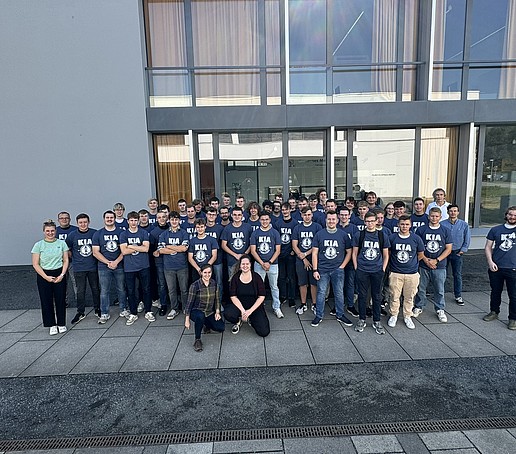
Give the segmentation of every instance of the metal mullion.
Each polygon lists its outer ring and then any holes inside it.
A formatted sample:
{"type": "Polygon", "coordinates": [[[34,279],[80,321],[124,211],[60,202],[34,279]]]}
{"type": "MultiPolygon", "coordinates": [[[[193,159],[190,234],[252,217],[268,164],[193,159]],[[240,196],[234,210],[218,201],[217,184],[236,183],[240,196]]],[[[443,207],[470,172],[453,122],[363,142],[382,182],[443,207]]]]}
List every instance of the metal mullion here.
{"type": "Polygon", "coordinates": [[[346,197],[352,195],[353,193],[353,144],[355,140],[356,136],[356,130],[352,129],[347,129],[346,139],[347,143],[346,164],[346,197]]]}
{"type": "Polygon", "coordinates": [[[219,140],[219,133],[212,133],[212,148],[213,156],[214,176],[215,194],[221,195],[223,191],[221,187],[221,167],[220,163],[219,140]]]}
{"type": "Polygon", "coordinates": [[[479,128],[479,133],[478,150],[476,162],[476,176],[475,180],[474,201],[473,226],[474,228],[478,228],[480,225],[480,210],[481,200],[482,180],[484,164],[485,148],[486,131],[487,129],[486,125],[480,125],[479,128]]]}
{"type": "Polygon", "coordinates": [[[419,197],[419,183],[420,179],[421,159],[421,150],[422,128],[420,127],[416,127],[415,130],[414,156],[414,161],[412,191],[412,199],[419,197]]]}
{"type": "MultiPolygon", "coordinates": [[[[184,14],[185,26],[186,44],[186,48],[187,64],[188,68],[194,68],[194,63],[193,38],[192,15],[191,0],[184,0],[184,14]]],[[[195,71],[193,69],[189,69],[190,87],[192,99],[192,106],[195,108],[196,104],[195,71]]]]}
{"type": "Polygon", "coordinates": [[[472,25],[472,2],[466,2],[465,27],[464,36],[463,59],[466,63],[464,63],[462,72],[461,91],[461,100],[467,100],[467,95],[469,80],[469,72],[470,66],[469,62],[472,25]]]}
{"type": "Polygon", "coordinates": [[[280,12],[280,18],[284,18],[280,22],[280,89],[281,105],[286,105],[287,101],[287,90],[289,73],[287,53],[287,40],[286,35],[288,32],[288,13],[286,4],[287,0],[279,0],[280,12]]]}
{"type": "Polygon", "coordinates": [[[287,201],[290,192],[289,177],[289,162],[288,131],[282,131],[282,153],[283,175],[283,197],[284,201],[287,201]]]}
{"type": "Polygon", "coordinates": [[[260,68],[259,72],[260,90],[259,88],[260,96],[260,105],[267,105],[267,70],[265,69],[266,63],[266,35],[265,12],[265,0],[258,0],[258,27],[259,49],[258,51],[259,55],[259,62],[260,68]]]}
{"type": "Polygon", "coordinates": [[[396,77],[395,84],[396,88],[396,92],[395,99],[397,102],[402,101],[403,89],[403,73],[404,67],[398,64],[404,61],[404,38],[405,10],[405,2],[400,0],[398,11],[398,23],[397,44],[396,61],[397,59],[396,73],[395,71],[396,77]]]}
{"type": "Polygon", "coordinates": [[[333,54],[332,50],[333,36],[333,25],[331,20],[332,16],[333,8],[333,0],[327,0],[326,9],[326,76],[326,95],[327,99],[326,102],[328,102],[328,97],[333,97],[333,54]]]}

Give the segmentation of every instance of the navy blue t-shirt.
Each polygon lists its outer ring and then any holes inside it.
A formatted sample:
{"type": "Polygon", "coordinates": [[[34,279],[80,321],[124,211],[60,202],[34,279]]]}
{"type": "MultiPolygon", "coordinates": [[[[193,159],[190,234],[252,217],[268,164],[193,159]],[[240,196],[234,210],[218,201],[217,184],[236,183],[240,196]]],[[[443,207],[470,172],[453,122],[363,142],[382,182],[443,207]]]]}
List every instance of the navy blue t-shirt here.
{"type": "MultiPolygon", "coordinates": [[[[248,248],[250,244],[250,239],[252,232],[252,227],[246,223],[242,223],[240,227],[236,227],[232,224],[227,225],[222,233],[222,240],[227,241],[227,247],[236,254],[243,254],[248,248]]],[[[236,263],[236,259],[231,255],[227,253],[227,261],[229,267],[236,263]]]]}
{"type": "MultiPolygon", "coordinates": [[[[305,253],[312,248],[312,244],[315,236],[322,228],[319,223],[312,222],[308,227],[303,224],[298,224],[294,229],[292,236],[292,240],[296,240],[299,242],[297,244],[300,251],[305,253]]],[[[310,256],[306,257],[311,260],[310,256]]],[[[299,257],[296,258],[300,261],[299,257]]]]}
{"type": "Polygon", "coordinates": [[[356,225],[350,222],[349,222],[347,226],[343,227],[340,223],[337,225],[337,227],[347,233],[348,236],[350,240],[350,242],[357,231],[358,233],[358,229],[356,225]]]}
{"type": "MultiPolygon", "coordinates": [[[[167,245],[180,246],[185,246],[188,248],[189,244],[189,238],[188,233],[184,230],[180,228],[175,232],[170,229],[162,232],[159,237],[159,244],[163,247],[167,245]]],[[[188,249],[186,251],[173,254],[162,254],[163,259],[164,269],[176,271],[184,269],[188,267],[187,254],[188,249]]]]}
{"type": "MultiPolygon", "coordinates": [[[[428,225],[420,226],[415,233],[422,238],[425,249],[425,256],[431,259],[435,259],[440,256],[445,249],[446,245],[453,243],[451,235],[451,231],[447,228],[440,224],[438,228],[432,228],[428,225]]],[[[438,263],[437,268],[439,269],[446,268],[447,260],[446,258],[438,263]]],[[[419,266],[430,269],[422,260],[419,266]]]]}
{"type": "MultiPolygon", "coordinates": [[[[383,270],[383,252],[380,248],[379,239],[379,235],[384,235],[384,241],[383,248],[390,248],[390,242],[388,236],[384,230],[380,231],[376,230],[375,232],[370,232],[366,231],[362,247],[357,256],[357,269],[364,272],[373,273],[383,270]]],[[[360,231],[354,235],[352,243],[353,247],[359,247],[360,231]]]]}
{"type": "Polygon", "coordinates": [[[428,225],[429,221],[428,219],[428,215],[425,214],[421,215],[412,214],[410,217],[412,223],[411,230],[415,232],[417,228],[418,228],[424,225],[428,225]]]}
{"type": "Polygon", "coordinates": [[[163,258],[162,254],[157,257],[153,256],[152,253],[157,250],[160,246],[159,245],[159,238],[161,234],[165,231],[169,229],[169,225],[165,224],[164,226],[161,226],[157,223],[152,225],[149,233],[149,240],[150,242],[149,253],[152,257],[154,259],[154,263],[161,265],[163,262],[163,258]]]}
{"type": "Polygon", "coordinates": [[[193,257],[196,263],[201,267],[206,264],[208,264],[208,261],[212,258],[213,250],[218,250],[218,243],[216,239],[211,236],[207,235],[202,239],[201,239],[196,236],[190,239],[188,252],[193,254],[193,257]]]}
{"type": "Polygon", "coordinates": [[[390,267],[392,272],[403,274],[414,274],[418,272],[419,265],[418,256],[418,252],[424,252],[424,245],[420,237],[411,232],[407,238],[400,237],[399,233],[392,234],[390,237],[390,267]]]}
{"type": "Polygon", "coordinates": [[[268,231],[263,231],[261,228],[253,232],[250,240],[250,244],[256,246],[256,250],[259,256],[263,262],[269,262],[276,250],[276,246],[279,245],[281,246],[281,240],[279,232],[275,229],[271,227],[268,231]]]}
{"type": "Polygon", "coordinates": [[[97,271],[97,260],[93,255],[92,244],[93,236],[97,230],[90,228],[86,232],[82,232],[78,229],[70,233],[66,238],[66,242],[72,254],[73,267],[74,272],[97,271]]]}
{"type": "Polygon", "coordinates": [[[261,224],[259,218],[258,219],[253,221],[254,220],[248,219],[242,222],[244,222],[252,227],[252,231],[254,231],[260,228],[261,224]]]}
{"type": "MultiPolygon", "coordinates": [[[[101,254],[109,261],[114,261],[121,255],[120,244],[120,236],[123,231],[121,228],[117,227],[113,230],[108,230],[104,227],[95,232],[93,236],[92,243],[93,246],[98,246],[101,254]]],[[[107,265],[102,262],[98,261],[98,269],[107,269],[107,265]]],[[[118,267],[123,267],[123,260],[119,263],[118,267]]]]}
{"type": "Polygon", "coordinates": [[[492,256],[493,260],[500,269],[516,269],[516,228],[509,229],[504,224],[491,228],[487,235],[488,240],[494,241],[492,256]]]}
{"type": "Polygon", "coordinates": [[[181,224],[180,223],[180,228],[184,229],[188,234],[190,239],[194,237],[196,235],[195,222],[195,220],[193,223],[189,223],[188,220],[181,224]]]}
{"type": "Polygon", "coordinates": [[[214,226],[206,226],[206,234],[214,238],[217,242],[218,247],[218,251],[217,258],[214,264],[215,265],[221,264],[222,262],[222,258],[223,252],[221,248],[222,234],[224,230],[224,227],[219,224],[215,224],[214,226]]]}
{"type": "Polygon", "coordinates": [[[322,229],[315,234],[312,244],[312,247],[318,249],[318,267],[319,273],[323,273],[330,272],[336,269],[341,265],[345,258],[347,250],[351,248],[351,244],[347,234],[341,229],[336,229],[335,233],[331,233],[326,229],[322,229]]]}
{"type": "MultiPolygon", "coordinates": [[[[132,254],[124,256],[124,272],[136,272],[149,267],[150,266],[148,253],[134,251],[132,254]]],[[[123,231],[120,236],[120,244],[143,246],[144,241],[149,241],[149,234],[144,229],[138,228],[137,232],[133,233],[128,229],[123,231]]]]}
{"type": "Polygon", "coordinates": [[[312,220],[317,223],[324,227],[326,226],[326,218],[325,213],[318,210],[314,210],[316,211],[312,211],[313,215],[312,220]]]}
{"type": "Polygon", "coordinates": [[[148,217],[149,221],[149,224],[156,224],[157,222],[157,214],[153,214],[149,213],[148,217]]]}
{"type": "Polygon", "coordinates": [[[286,257],[290,255],[292,251],[292,243],[291,245],[293,231],[297,224],[297,222],[292,218],[286,221],[284,218],[280,218],[273,227],[279,232],[281,241],[281,248],[280,257],[282,258],[286,257]]]}
{"type": "Polygon", "coordinates": [[[59,226],[56,226],[56,238],[61,240],[66,241],[67,236],[72,232],[76,230],[77,230],[77,226],[71,225],[67,228],[63,228],[59,226]]]}
{"type": "Polygon", "coordinates": [[[357,217],[351,219],[350,222],[351,222],[356,226],[359,231],[361,231],[365,229],[365,223],[363,219],[362,220],[359,216],[355,216],[357,217]]]}
{"type": "Polygon", "coordinates": [[[115,220],[115,225],[123,230],[128,229],[129,227],[127,219],[124,218],[120,220],[116,219],[115,220]]]}

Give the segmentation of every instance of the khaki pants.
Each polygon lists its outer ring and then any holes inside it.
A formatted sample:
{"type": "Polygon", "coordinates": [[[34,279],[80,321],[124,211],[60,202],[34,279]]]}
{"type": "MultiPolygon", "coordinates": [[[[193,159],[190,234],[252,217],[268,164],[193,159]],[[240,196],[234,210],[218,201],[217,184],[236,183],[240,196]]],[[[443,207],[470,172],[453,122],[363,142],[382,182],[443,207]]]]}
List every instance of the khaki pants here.
{"type": "Polygon", "coordinates": [[[412,317],[412,311],[414,298],[418,290],[419,280],[419,273],[411,274],[403,274],[391,272],[390,277],[390,282],[389,286],[392,297],[392,300],[390,304],[390,311],[392,316],[398,316],[400,304],[400,297],[403,293],[404,300],[403,305],[403,317],[412,317]]]}

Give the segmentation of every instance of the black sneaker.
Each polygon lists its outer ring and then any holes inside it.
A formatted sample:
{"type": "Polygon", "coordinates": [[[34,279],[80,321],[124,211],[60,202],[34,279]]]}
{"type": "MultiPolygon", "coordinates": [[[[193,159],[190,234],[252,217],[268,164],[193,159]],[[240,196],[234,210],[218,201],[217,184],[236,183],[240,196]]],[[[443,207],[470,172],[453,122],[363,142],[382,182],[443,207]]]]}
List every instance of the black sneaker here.
{"type": "Polygon", "coordinates": [[[71,323],[73,324],[77,323],[86,317],[85,314],[81,313],[76,313],[76,314],[72,320],[71,323]]]}
{"type": "Polygon", "coordinates": [[[322,321],[322,319],[316,316],[311,323],[312,328],[313,327],[315,327],[319,326],[319,325],[322,321]]]}
{"type": "Polygon", "coordinates": [[[387,316],[388,315],[389,315],[385,309],[383,308],[381,308],[381,315],[387,316]]]}
{"type": "Polygon", "coordinates": [[[338,321],[346,326],[353,326],[353,323],[345,316],[343,315],[339,317],[336,317],[337,321],[338,321]]]}
{"type": "Polygon", "coordinates": [[[373,313],[372,314],[372,309],[369,307],[367,307],[366,310],[366,316],[368,317],[372,317],[373,313]]]}
{"type": "Polygon", "coordinates": [[[336,316],[336,309],[334,308],[332,308],[329,313],[331,314],[329,315],[336,316]]]}
{"type": "Polygon", "coordinates": [[[460,306],[464,306],[464,302],[462,297],[460,296],[458,297],[456,297],[455,300],[456,304],[460,306]]]}
{"type": "Polygon", "coordinates": [[[158,312],[159,315],[161,316],[165,316],[167,312],[167,307],[165,306],[161,306],[161,307],[158,312]]]}
{"type": "Polygon", "coordinates": [[[291,307],[295,307],[296,305],[295,300],[291,299],[288,302],[288,306],[291,307]]]}
{"type": "Polygon", "coordinates": [[[98,309],[94,309],[96,310],[94,311],[97,317],[100,318],[102,314],[101,315],[101,311],[99,307],[98,309]]]}
{"type": "Polygon", "coordinates": [[[355,306],[351,306],[346,308],[346,311],[354,317],[359,317],[359,312],[356,310],[355,306]]]}
{"type": "Polygon", "coordinates": [[[118,298],[114,300],[112,304],[112,305],[117,306],[121,303],[119,302],[118,298]]]}

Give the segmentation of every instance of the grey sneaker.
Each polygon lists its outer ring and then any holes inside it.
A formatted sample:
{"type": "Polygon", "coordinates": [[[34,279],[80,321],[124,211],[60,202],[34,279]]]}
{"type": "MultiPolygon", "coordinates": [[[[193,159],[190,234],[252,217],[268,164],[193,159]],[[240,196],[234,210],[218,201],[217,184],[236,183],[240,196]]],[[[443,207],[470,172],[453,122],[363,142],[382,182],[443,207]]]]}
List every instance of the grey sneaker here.
{"type": "Polygon", "coordinates": [[[143,312],[144,308],[144,304],[143,301],[140,301],[137,308],[137,312],[139,313],[143,312]]]}
{"type": "Polygon", "coordinates": [[[150,322],[154,322],[155,321],[155,317],[153,313],[149,311],[145,313],[145,319],[150,322]]]}
{"type": "Polygon", "coordinates": [[[302,315],[306,309],[305,310],[306,306],[307,305],[301,305],[303,306],[299,306],[296,310],[295,313],[298,315],[302,315]]]}
{"type": "Polygon", "coordinates": [[[444,310],[441,309],[436,311],[437,315],[439,321],[443,323],[447,323],[447,317],[444,310]]]}
{"type": "Polygon", "coordinates": [[[100,318],[98,319],[98,323],[100,324],[104,324],[110,319],[110,315],[108,314],[102,314],[100,318]]]}
{"type": "Polygon", "coordinates": [[[485,321],[493,321],[497,319],[498,319],[498,315],[496,312],[492,311],[491,312],[484,316],[483,319],[485,321]]]}
{"type": "Polygon", "coordinates": [[[377,334],[381,335],[385,334],[385,330],[383,326],[380,321],[376,321],[378,322],[373,322],[372,326],[377,334]]]}
{"type": "Polygon", "coordinates": [[[512,330],[516,330],[516,320],[510,319],[508,323],[508,329],[512,330]]]}
{"type": "Polygon", "coordinates": [[[413,317],[417,318],[423,311],[422,309],[415,307],[413,309],[413,317]]]}
{"type": "Polygon", "coordinates": [[[126,325],[129,326],[133,324],[138,318],[138,315],[136,315],[130,314],[126,321],[126,325]]]}
{"type": "Polygon", "coordinates": [[[366,321],[364,320],[359,319],[355,326],[354,330],[358,332],[363,332],[365,327],[366,327],[366,321]]]}
{"type": "Polygon", "coordinates": [[[464,306],[464,302],[462,297],[460,296],[458,297],[456,297],[455,300],[456,304],[460,306],[464,306]]]}
{"type": "Polygon", "coordinates": [[[172,309],[167,316],[167,320],[172,320],[180,313],[174,309],[172,309]]]}

